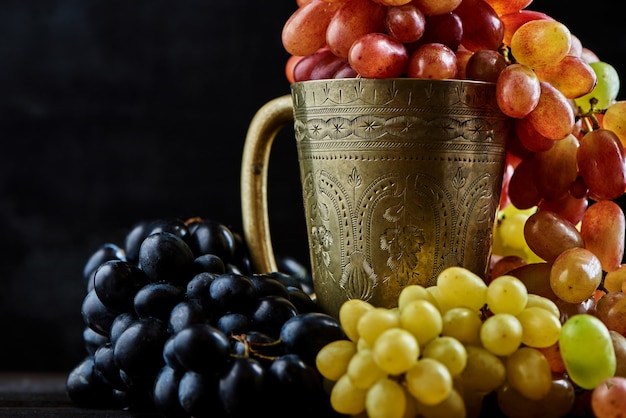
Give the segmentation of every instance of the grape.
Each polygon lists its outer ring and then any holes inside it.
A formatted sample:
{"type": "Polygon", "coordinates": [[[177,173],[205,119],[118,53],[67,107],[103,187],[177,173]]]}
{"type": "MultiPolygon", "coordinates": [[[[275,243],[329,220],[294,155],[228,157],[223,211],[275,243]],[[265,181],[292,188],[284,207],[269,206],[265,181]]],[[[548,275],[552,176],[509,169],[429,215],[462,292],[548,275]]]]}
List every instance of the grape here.
{"type": "Polygon", "coordinates": [[[537,348],[544,348],[555,344],[559,339],[561,327],[560,317],[543,307],[535,306],[527,307],[516,316],[522,327],[522,337],[521,342],[527,346],[537,348]]]}
{"type": "Polygon", "coordinates": [[[624,254],[624,248],[626,225],[626,221],[624,213],[618,204],[610,200],[601,200],[591,205],[582,217],[581,224],[580,234],[584,242],[584,247],[594,253],[599,258],[603,271],[610,272],[619,268],[624,254]]]}
{"type": "MultiPolygon", "coordinates": [[[[469,416],[471,416],[467,409],[463,398],[456,389],[453,389],[445,400],[435,405],[426,405],[418,402],[417,409],[419,412],[419,416],[426,418],[439,418],[443,417],[450,418],[463,418],[469,416]]],[[[409,416],[416,416],[414,415],[406,415],[409,416]]]]}
{"type": "Polygon", "coordinates": [[[330,395],[330,401],[334,410],[342,414],[357,415],[365,410],[365,403],[367,392],[367,390],[357,388],[352,382],[348,375],[342,375],[333,386],[330,395]]]}
{"type": "Polygon", "coordinates": [[[546,150],[541,150],[536,152],[534,158],[535,159],[533,168],[535,184],[542,198],[549,201],[554,201],[564,197],[569,193],[570,186],[577,178],[578,174],[577,157],[577,153],[579,146],[579,142],[573,134],[569,134],[562,139],[554,142],[553,146],[546,150]]]}
{"type": "Polygon", "coordinates": [[[188,241],[190,247],[196,256],[204,254],[211,254],[217,256],[222,262],[227,264],[233,262],[237,249],[237,241],[235,235],[231,229],[216,220],[204,218],[201,218],[190,221],[187,225],[190,231],[188,241]]]}
{"type": "Polygon", "coordinates": [[[95,370],[93,356],[86,356],[70,371],[67,377],[65,388],[69,398],[76,406],[87,408],[103,408],[116,405],[113,389],[102,378],[95,370]]]}
{"type": "Polygon", "coordinates": [[[441,333],[442,329],[442,318],[438,309],[430,302],[426,300],[418,300],[412,301],[404,306],[400,311],[400,324],[402,328],[412,333],[421,347],[426,344],[441,333]]]}
{"type": "Polygon", "coordinates": [[[93,286],[93,275],[94,273],[100,265],[107,261],[114,260],[118,260],[123,261],[127,260],[124,249],[113,243],[105,243],[92,253],[83,267],[83,278],[87,286],[87,290],[91,290],[93,286]]]}
{"type": "Polygon", "coordinates": [[[182,408],[191,416],[209,416],[213,414],[220,415],[224,415],[225,413],[222,407],[218,394],[218,379],[213,376],[208,376],[191,371],[186,371],[180,379],[178,393],[179,401],[182,408]]]}
{"type": "Polygon", "coordinates": [[[509,385],[527,398],[534,400],[539,400],[545,397],[549,392],[552,386],[552,373],[548,362],[541,352],[531,347],[520,347],[520,349],[510,355],[506,360],[506,378],[509,385]]]}
{"type": "Polygon", "coordinates": [[[284,48],[292,55],[306,56],[315,52],[326,44],[326,31],[331,19],[336,11],[344,4],[340,2],[329,2],[322,0],[312,0],[297,9],[289,18],[285,23],[283,27],[281,37],[284,48]]]}
{"type": "Polygon", "coordinates": [[[525,8],[532,3],[533,0],[485,0],[494,10],[499,16],[504,14],[518,12],[525,8]]]}
{"type": "Polygon", "coordinates": [[[469,79],[496,83],[501,72],[506,68],[507,64],[503,55],[497,51],[493,50],[483,49],[475,52],[470,56],[465,66],[465,77],[469,79]]]}
{"type": "Polygon", "coordinates": [[[400,319],[397,312],[381,307],[377,307],[367,311],[362,314],[357,324],[357,331],[360,338],[372,346],[380,334],[385,331],[392,328],[398,328],[400,325],[400,319]]]}
{"type": "Polygon", "coordinates": [[[564,138],[571,133],[575,123],[575,118],[573,109],[567,98],[558,90],[550,84],[545,82],[540,82],[541,93],[537,104],[533,110],[526,116],[538,132],[549,139],[560,140],[564,138]]]}
{"type": "Polygon", "coordinates": [[[528,299],[528,292],[523,282],[514,276],[508,275],[496,276],[488,285],[486,297],[487,305],[490,311],[496,314],[501,313],[507,313],[516,315],[526,307],[528,299]]]}
{"type": "Polygon", "coordinates": [[[430,43],[422,45],[412,52],[408,60],[408,66],[406,70],[407,77],[417,78],[440,79],[447,79],[454,78],[456,74],[457,68],[456,56],[452,50],[445,45],[440,43],[430,43]]]}
{"type": "Polygon", "coordinates": [[[616,367],[616,357],[609,331],[600,319],[588,314],[580,314],[570,317],[563,325],[559,342],[563,360],[570,378],[574,383],[584,389],[593,389],[604,379],[614,375],[616,367]]]}
{"type": "Polygon", "coordinates": [[[464,345],[458,339],[448,336],[439,336],[428,342],[422,351],[422,358],[431,358],[440,362],[445,365],[452,377],[458,376],[462,371],[464,369],[467,362],[467,352],[464,345]]]}
{"type": "MultiPolygon", "coordinates": [[[[462,22],[458,15],[453,12],[439,14],[426,14],[426,23],[425,30],[421,38],[415,42],[408,44],[409,51],[413,51],[423,44],[432,43],[440,43],[445,45],[456,53],[460,45],[463,32],[462,22]]],[[[436,2],[440,4],[443,2],[436,2]]],[[[419,8],[423,11],[425,9],[419,8]]]]}
{"type": "Polygon", "coordinates": [[[504,25],[503,43],[510,46],[512,37],[519,27],[531,20],[555,20],[551,17],[543,12],[525,9],[527,10],[521,10],[509,13],[501,14],[500,19],[504,25]]]}
{"type": "Polygon", "coordinates": [[[359,333],[357,329],[357,325],[362,315],[366,312],[374,308],[374,306],[367,302],[360,299],[349,299],[342,304],[339,311],[339,320],[344,331],[351,341],[356,342],[359,338],[359,333]]]}
{"type": "Polygon", "coordinates": [[[363,36],[371,33],[384,32],[384,23],[387,7],[381,4],[371,0],[352,0],[344,3],[333,15],[326,30],[326,43],[329,48],[336,56],[348,58],[350,49],[354,42],[363,36]]]}
{"type": "Polygon", "coordinates": [[[591,397],[591,404],[594,415],[598,418],[620,417],[626,409],[626,378],[617,376],[607,378],[598,384],[593,390],[591,397]]]}
{"type": "Polygon", "coordinates": [[[452,337],[467,345],[480,343],[480,329],[482,325],[481,319],[477,312],[471,309],[464,307],[456,307],[445,312],[442,316],[442,336],[447,336],[452,337]]]}
{"type": "Polygon", "coordinates": [[[220,377],[218,393],[224,411],[230,416],[249,416],[255,414],[264,415],[271,411],[270,407],[266,403],[262,402],[267,375],[267,371],[256,359],[248,357],[239,357],[231,360],[229,369],[225,374],[220,377]]]}
{"type": "Polygon", "coordinates": [[[594,109],[606,109],[611,105],[617,96],[620,86],[620,81],[618,73],[612,65],[602,61],[589,62],[596,75],[597,82],[593,90],[585,95],[575,99],[575,105],[579,107],[582,114],[587,114],[591,109],[591,99],[595,100],[594,109]]]}
{"type": "Polygon", "coordinates": [[[220,315],[229,311],[233,311],[247,314],[252,311],[256,303],[256,294],[253,282],[247,276],[235,273],[225,273],[214,278],[211,282],[208,291],[208,295],[207,299],[211,306],[214,312],[220,315]]]}
{"type": "Polygon", "coordinates": [[[356,388],[365,390],[370,388],[375,382],[387,376],[387,373],[376,364],[372,350],[368,349],[359,349],[350,360],[348,365],[346,374],[348,375],[352,383],[356,388]]]}
{"type": "Polygon", "coordinates": [[[550,285],[556,296],[565,302],[574,303],[580,303],[591,296],[601,283],[602,277],[602,268],[599,259],[590,251],[579,247],[566,250],[559,255],[554,261],[551,268],[550,277],[550,285]]]}
{"type": "Polygon", "coordinates": [[[435,359],[429,358],[422,358],[410,369],[405,373],[405,380],[408,391],[412,395],[417,399],[420,404],[431,405],[439,404],[448,398],[453,389],[452,377],[444,364],[435,359]]]}
{"type": "Polygon", "coordinates": [[[368,78],[389,78],[398,77],[405,74],[409,58],[407,50],[404,44],[388,35],[381,33],[369,33],[355,40],[351,47],[348,56],[349,63],[356,72],[363,77],[368,78]]]}
{"type": "Polygon", "coordinates": [[[578,150],[577,159],[580,175],[585,182],[589,189],[589,198],[596,200],[612,200],[622,195],[626,187],[626,166],[624,162],[624,149],[618,137],[611,131],[604,129],[598,129],[587,133],[580,139],[580,146],[578,150]]]}
{"type": "Polygon", "coordinates": [[[500,109],[505,115],[515,118],[522,118],[528,115],[536,107],[540,100],[541,90],[540,81],[533,70],[527,66],[519,63],[515,63],[508,66],[502,70],[496,81],[496,99],[500,109]]]}
{"type": "Polygon", "coordinates": [[[81,313],[84,323],[91,329],[97,333],[104,336],[108,335],[112,324],[116,317],[117,313],[107,308],[99,298],[94,289],[93,289],[84,296],[81,308],[81,313]]]}
{"type": "Polygon", "coordinates": [[[420,347],[414,335],[402,328],[391,328],[382,332],[376,339],[372,348],[373,358],[378,367],[390,374],[400,374],[405,372],[415,365],[420,353],[420,347]]]}
{"type": "MultiPolygon", "coordinates": [[[[521,210],[535,208],[541,199],[539,192],[534,180],[534,158],[530,158],[522,161],[518,164],[513,173],[509,182],[508,192],[512,205],[521,210]]],[[[523,236],[523,224],[525,220],[524,218],[521,225],[517,229],[523,236]]],[[[507,218],[507,223],[510,221],[507,218]]]]}
{"type": "Polygon", "coordinates": [[[458,7],[462,0],[413,0],[413,4],[414,3],[422,10],[424,14],[431,16],[440,15],[446,14],[453,11],[458,7]]]}
{"type": "Polygon", "coordinates": [[[618,332],[613,330],[609,330],[612,341],[614,347],[614,351],[616,356],[616,367],[615,376],[626,377],[626,337],[618,332]]]}
{"type": "Polygon", "coordinates": [[[608,292],[599,299],[596,304],[595,314],[605,325],[609,329],[617,332],[623,335],[626,335],[626,294],[620,291],[616,291],[612,292],[608,292]]]}
{"type": "Polygon", "coordinates": [[[415,284],[411,284],[402,288],[398,297],[398,308],[400,312],[403,310],[406,305],[415,300],[425,300],[436,306],[436,301],[424,286],[419,285],[415,284]]]}
{"type": "Polygon", "coordinates": [[[538,262],[536,263],[529,263],[523,266],[517,268],[509,272],[509,274],[514,276],[521,280],[525,285],[529,293],[544,297],[553,301],[557,298],[550,285],[550,277],[552,265],[545,262],[538,262]]]}
{"type": "Polygon", "coordinates": [[[184,372],[180,372],[166,365],[161,369],[156,378],[152,396],[154,400],[154,406],[157,411],[165,416],[184,416],[186,413],[182,407],[179,400],[179,386],[184,372]]]}
{"type": "Polygon", "coordinates": [[[617,268],[607,272],[603,281],[603,285],[607,292],[616,292],[623,291],[623,286],[625,285],[626,273],[626,264],[620,264],[617,268]]]}
{"type": "Polygon", "coordinates": [[[561,61],[569,51],[571,44],[571,34],[568,28],[563,24],[555,20],[541,19],[529,21],[520,26],[514,33],[511,39],[511,51],[517,62],[528,66],[532,68],[540,68],[554,65],[561,61]]]}
{"type": "Polygon", "coordinates": [[[355,343],[349,340],[336,340],[324,346],[316,355],[316,368],[322,375],[324,377],[335,382],[340,377],[347,372],[348,365],[352,357],[356,354],[357,350],[355,343]]]}
{"type": "Polygon", "coordinates": [[[487,287],[486,283],[477,275],[464,268],[454,266],[444,269],[437,277],[437,285],[441,290],[442,296],[446,302],[455,307],[464,306],[474,310],[479,310],[485,304],[487,287]]]}
{"type": "Polygon", "coordinates": [[[596,85],[597,81],[597,76],[591,65],[587,63],[581,58],[575,56],[567,55],[560,61],[554,65],[538,68],[535,70],[538,77],[541,81],[549,82],[553,86],[559,90],[567,99],[575,99],[591,92],[596,85]]]}
{"type": "MultiPolygon", "coordinates": [[[[586,196],[582,197],[576,197],[571,191],[563,197],[554,201],[542,200],[537,205],[539,211],[547,211],[552,212],[576,226],[581,221],[583,216],[589,205],[589,202],[586,196]]],[[[573,184],[573,185],[578,183],[578,178],[573,184]]]]}
{"type": "Polygon", "coordinates": [[[497,403],[501,411],[509,418],[528,418],[532,417],[553,418],[560,418],[568,415],[572,410],[575,400],[575,389],[572,383],[566,378],[553,379],[548,394],[541,399],[535,400],[530,399],[524,396],[507,384],[505,384],[497,390],[497,403]]]}
{"type": "Polygon", "coordinates": [[[543,210],[539,210],[530,216],[526,221],[524,228],[524,236],[530,249],[540,257],[548,262],[552,262],[562,253],[566,250],[572,248],[583,248],[585,243],[581,234],[573,224],[553,212],[543,210]]]}
{"type": "Polygon", "coordinates": [[[532,294],[528,294],[528,299],[527,304],[525,309],[533,307],[537,307],[545,310],[553,314],[556,318],[560,318],[560,311],[558,307],[554,301],[546,297],[531,293],[532,294]]]}
{"type": "Polygon", "coordinates": [[[145,238],[141,244],[139,252],[139,265],[142,271],[149,277],[150,281],[156,282],[163,281],[170,281],[173,283],[180,283],[188,281],[192,273],[192,268],[195,257],[189,245],[179,236],[167,231],[163,231],[150,234],[145,238]]]}
{"type": "Polygon", "coordinates": [[[504,363],[499,357],[482,347],[467,344],[466,348],[468,357],[466,366],[460,375],[462,382],[463,388],[472,391],[486,394],[495,390],[503,384],[506,380],[506,371],[504,363]]]}
{"type": "Polygon", "coordinates": [[[134,298],[134,310],[138,317],[152,317],[157,318],[165,322],[169,320],[172,309],[179,303],[183,301],[185,296],[184,291],[181,287],[165,282],[158,282],[156,283],[149,283],[137,291],[134,298]]]}
{"type": "Polygon", "coordinates": [[[463,33],[461,42],[468,50],[475,51],[485,49],[497,50],[500,46],[502,42],[504,33],[504,27],[497,14],[489,4],[482,0],[463,0],[460,4],[454,11],[460,18],[463,24],[463,33]]]}
{"type": "Polygon", "coordinates": [[[522,336],[523,330],[520,321],[513,315],[506,313],[498,313],[489,317],[484,321],[480,330],[480,339],[482,346],[490,352],[498,356],[508,356],[515,352],[519,347],[522,341],[522,336]]]}
{"type": "MultiPolygon", "coordinates": [[[[524,118],[518,118],[514,120],[515,137],[527,151],[534,153],[550,150],[550,149],[559,142],[544,136],[537,131],[528,118],[522,117],[524,118]]],[[[534,158],[530,155],[521,157],[524,159],[529,159],[534,158]]]]}
{"type": "Polygon", "coordinates": [[[326,46],[314,52],[301,58],[298,62],[293,69],[293,74],[294,82],[306,81],[311,79],[311,73],[313,69],[317,64],[320,61],[326,56],[333,55],[331,51],[326,46]]]}
{"type": "Polygon", "coordinates": [[[626,145],[626,100],[620,100],[609,104],[602,119],[602,124],[604,128],[613,132],[620,140],[622,146],[626,145]]]}
{"type": "Polygon", "coordinates": [[[403,43],[409,43],[414,42],[421,38],[425,31],[426,23],[426,18],[420,9],[413,3],[410,3],[400,6],[391,7],[387,9],[384,22],[387,33],[398,40],[403,43]]]}
{"type": "Polygon", "coordinates": [[[383,378],[374,383],[367,392],[365,402],[365,407],[368,417],[373,418],[403,418],[406,407],[406,397],[402,386],[394,380],[383,378]]]}

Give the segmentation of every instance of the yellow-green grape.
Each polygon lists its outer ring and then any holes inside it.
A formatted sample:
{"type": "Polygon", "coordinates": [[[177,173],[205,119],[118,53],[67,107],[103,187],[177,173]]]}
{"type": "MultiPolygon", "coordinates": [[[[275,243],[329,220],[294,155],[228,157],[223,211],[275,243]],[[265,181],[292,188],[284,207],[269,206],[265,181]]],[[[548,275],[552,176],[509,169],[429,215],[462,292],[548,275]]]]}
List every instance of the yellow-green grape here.
{"type": "Polygon", "coordinates": [[[552,313],[555,317],[560,318],[561,314],[560,310],[554,301],[548,298],[536,294],[530,293],[528,296],[528,300],[526,308],[533,307],[538,307],[546,310],[552,313]]]}
{"type": "Polygon", "coordinates": [[[493,391],[502,385],[506,380],[506,371],[505,366],[499,357],[482,347],[474,346],[466,346],[468,356],[468,360],[466,366],[460,376],[462,380],[463,388],[479,394],[486,394],[493,391]]]}
{"type": "Polygon", "coordinates": [[[522,343],[530,347],[543,348],[548,347],[558,342],[561,330],[561,324],[560,319],[551,312],[538,306],[533,307],[528,307],[518,314],[517,318],[521,324],[522,328],[522,343]]]}
{"type": "Polygon", "coordinates": [[[335,381],[339,379],[342,375],[346,373],[350,360],[357,351],[356,344],[349,340],[336,340],[327,344],[319,350],[316,356],[316,366],[321,375],[327,379],[335,381]]]}
{"type": "Polygon", "coordinates": [[[441,335],[453,337],[465,345],[476,344],[480,345],[480,330],[482,326],[482,321],[477,311],[464,307],[458,307],[446,311],[442,316],[442,330],[441,335]]]}
{"type": "Polygon", "coordinates": [[[360,350],[350,359],[346,373],[350,378],[354,386],[359,389],[368,389],[378,380],[388,375],[387,373],[380,368],[374,360],[372,350],[366,349],[368,350],[360,350]]]}
{"type": "Polygon", "coordinates": [[[361,338],[360,337],[357,341],[357,351],[370,350],[371,350],[372,347],[371,346],[365,339],[361,338]]]}
{"type": "Polygon", "coordinates": [[[447,399],[435,405],[428,405],[417,402],[417,410],[420,415],[412,415],[411,418],[418,416],[421,418],[465,418],[472,415],[468,414],[465,403],[463,398],[457,390],[453,389],[447,399]]]}
{"type": "Polygon", "coordinates": [[[530,347],[522,347],[506,359],[506,380],[509,385],[526,397],[533,400],[539,400],[546,396],[552,387],[552,372],[548,361],[540,351],[530,347]]]}
{"type": "Polygon", "coordinates": [[[493,241],[493,253],[502,257],[512,255],[521,257],[528,263],[542,262],[543,260],[534,253],[527,245],[524,235],[524,228],[526,220],[538,210],[536,206],[523,210],[516,208],[514,205],[510,204],[498,211],[497,222],[494,228],[493,241]]]}
{"type": "Polygon", "coordinates": [[[554,20],[533,20],[522,25],[513,33],[510,45],[512,54],[519,63],[526,65],[532,68],[539,68],[555,65],[565,57],[570,49],[571,45],[571,34],[568,28],[563,24],[554,20]]]}
{"type": "Polygon", "coordinates": [[[374,361],[381,369],[390,374],[400,374],[405,372],[415,365],[420,354],[420,348],[416,339],[410,332],[401,328],[391,328],[381,333],[376,340],[372,349],[374,361]]]}
{"type": "Polygon", "coordinates": [[[359,389],[354,386],[348,375],[344,375],[339,378],[331,389],[330,398],[331,405],[334,410],[342,414],[355,415],[365,411],[365,401],[367,390],[359,389]]]}
{"type": "Polygon", "coordinates": [[[441,333],[442,329],[442,320],[441,313],[433,304],[426,300],[413,300],[407,304],[400,311],[400,324],[402,328],[412,333],[415,337],[421,347],[426,344],[441,333]]]}
{"type": "Polygon", "coordinates": [[[489,310],[495,314],[502,313],[507,313],[516,315],[525,308],[528,300],[528,292],[526,286],[521,280],[514,276],[508,275],[502,275],[492,280],[489,284],[487,288],[486,300],[489,310]]]}
{"type": "Polygon", "coordinates": [[[484,321],[480,331],[480,339],[483,347],[492,353],[498,356],[507,356],[513,353],[520,347],[522,340],[522,326],[519,320],[513,315],[505,313],[498,313],[488,318],[484,321]]]}
{"type": "Polygon", "coordinates": [[[405,382],[409,393],[415,397],[419,403],[427,405],[435,405],[442,402],[449,397],[453,389],[453,382],[452,377],[446,366],[442,363],[432,358],[422,358],[410,369],[405,374],[405,382]]]}
{"type": "Polygon", "coordinates": [[[615,352],[611,337],[607,327],[601,320],[591,314],[578,314],[568,318],[562,326],[559,344],[563,361],[567,372],[571,380],[582,388],[590,390],[594,388],[603,380],[614,375],[617,365],[615,352]]]}
{"type": "Polygon", "coordinates": [[[619,137],[622,146],[626,147],[626,99],[614,102],[608,106],[603,118],[602,121],[603,128],[613,131],[619,137]]]}
{"type": "Polygon", "coordinates": [[[358,335],[363,339],[371,346],[373,345],[379,335],[387,329],[399,327],[400,323],[397,311],[380,307],[375,307],[375,308],[367,311],[362,314],[358,322],[356,327],[358,335]]]}
{"type": "Polygon", "coordinates": [[[367,392],[365,402],[366,411],[369,418],[403,418],[406,408],[406,396],[404,390],[401,385],[397,382],[388,378],[383,378],[374,383],[367,392]]]}
{"type": "Polygon", "coordinates": [[[462,371],[464,369],[467,362],[467,352],[464,345],[458,340],[452,337],[446,336],[440,336],[430,341],[422,350],[422,358],[432,358],[444,364],[448,369],[452,377],[458,376],[462,371]]]}
{"type": "Polygon", "coordinates": [[[437,302],[431,293],[424,286],[416,284],[412,284],[404,287],[401,291],[398,297],[398,308],[400,311],[410,302],[414,300],[426,300],[432,303],[437,308],[437,302]]]}
{"type": "Polygon", "coordinates": [[[375,308],[373,305],[361,299],[350,299],[342,304],[339,311],[339,321],[345,333],[349,339],[355,342],[358,340],[359,336],[357,329],[357,325],[359,320],[364,313],[375,308]]]}
{"type": "Polygon", "coordinates": [[[471,309],[478,310],[482,308],[486,302],[486,297],[487,285],[481,277],[467,269],[462,267],[455,266],[444,269],[437,277],[437,286],[440,290],[441,298],[444,302],[444,304],[452,307],[465,306],[471,309]]]}
{"type": "Polygon", "coordinates": [[[404,391],[406,401],[406,405],[405,412],[403,418],[416,418],[419,413],[418,407],[418,403],[414,396],[411,395],[405,385],[401,385],[404,391]]]}
{"type": "Polygon", "coordinates": [[[448,310],[453,307],[447,303],[447,301],[442,299],[441,289],[437,285],[433,286],[426,287],[427,292],[429,293],[435,302],[433,305],[435,305],[441,313],[442,313],[448,310]]]}
{"type": "Polygon", "coordinates": [[[591,99],[598,100],[594,107],[597,110],[607,109],[616,98],[620,88],[620,83],[619,74],[613,66],[603,61],[589,63],[593,69],[597,77],[597,83],[593,90],[589,93],[574,100],[575,105],[578,106],[583,114],[589,112],[591,105],[591,99]]]}

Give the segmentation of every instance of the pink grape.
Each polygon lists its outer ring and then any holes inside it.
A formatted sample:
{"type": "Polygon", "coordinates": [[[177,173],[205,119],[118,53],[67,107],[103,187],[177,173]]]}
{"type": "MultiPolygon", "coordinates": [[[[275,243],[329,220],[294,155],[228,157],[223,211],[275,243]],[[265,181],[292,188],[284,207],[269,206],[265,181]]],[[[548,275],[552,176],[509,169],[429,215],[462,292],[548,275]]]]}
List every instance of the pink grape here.
{"type": "Polygon", "coordinates": [[[572,99],[577,98],[591,92],[597,83],[597,77],[595,72],[592,67],[581,58],[573,56],[567,56],[554,65],[535,69],[536,74],[540,80],[548,82],[560,91],[567,98],[572,99]]]}
{"type": "Polygon", "coordinates": [[[425,31],[426,23],[426,18],[420,9],[413,3],[400,6],[390,7],[387,10],[384,22],[388,34],[392,36],[401,42],[406,43],[414,42],[421,38],[425,31]]]}
{"type": "Polygon", "coordinates": [[[510,46],[512,36],[519,27],[531,20],[555,20],[545,13],[532,10],[521,10],[518,12],[512,12],[500,16],[500,20],[502,21],[504,28],[503,42],[510,46]]]}
{"type": "Polygon", "coordinates": [[[510,13],[516,13],[524,9],[531,4],[533,0],[485,0],[494,10],[498,15],[502,15],[510,13]]]}
{"type": "Polygon", "coordinates": [[[348,62],[346,58],[337,56],[331,53],[325,56],[319,60],[312,70],[309,77],[310,80],[329,79],[333,78],[335,73],[344,65],[348,62]]]}
{"type": "Polygon", "coordinates": [[[467,62],[465,69],[465,77],[468,79],[495,83],[503,69],[507,66],[506,60],[502,54],[495,50],[489,50],[485,49],[476,51],[471,55],[467,62]]]}
{"type": "Polygon", "coordinates": [[[553,147],[557,141],[547,138],[538,132],[527,118],[523,118],[519,119],[515,119],[514,123],[515,133],[517,137],[523,146],[530,151],[534,152],[545,151],[553,147]]]}
{"type": "Polygon", "coordinates": [[[587,133],[580,139],[580,145],[577,156],[579,172],[589,189],[589,197],[595,200],[612,200],[622,196],[626,187],[626,169],[624,159],[624,149],[619,139],[612,131],[604,129],[598,129],[587,133]]]}
{"type": "Polygon", "coordinates": [[[620,267],[624,253],[624,248],[626,225],[624,214],[620,206],[616,203],[610,200],[602,200],[590,205],[582,218],[580,231],[581,235],[584,240],[584,247],[594,253],[600,261],[604,271],[609,272],[617,269],[620,267]]]}
{"type": "Polygon", "coordinates": [[[367,78],[388,78],[399,77],[406,73],[407,65],[409,59],[407,50],[402,43],[388,35],[380,33],[369,33],[358,39],[352,46],[349,51],[348,60],[352,68],[361,76],[367,78]]]}
{"type": "Polygon", "coordinates": [[[424,14],[432,16],[439,15],[451,12],[457,8],[461,2],[461,0],[413,0],[413,3],[417,5],[423,12],[424,14]]]}
{"type": "Polygon", "coordinates": [[[426,16],[425,30],[421,38],[417,41],[408,45],[409,50],[413,51],[423,44],[430,43],[441,43],[449,47],[451,50],[456,52],[460,45],[463,32],[462,21],[456,13],[451,12],[446,14],[426,16]]]}
{"type": "Polygon", "coordinates": [[[327,27],[325,37],[326,43],[332,52],[336,55],[344,57],[348,57],[349,51],[354,42],[366,34],[385,31],[384,21],[387,8],[383,5],[370,0],[351,0],[344,3],[339,10],[335,12],[327,27]]]}
{"type": "Polygon", "coordinates": [[[482,49],[488,49],[497,50],[500,46],[502,42],[504,33],[504,26],[497,14],[490,5],[483,0],[463,0],[459,6],[454,11],[461,19],[463,26],[463,33],[461,42],[468,50],[476,51],[482,49]]]}
{"type": "Polygon", "coordinates": [[[430,43],[421,46],[410,55],[407,70],[407,76],[414,78],[443,79],[451,79],[456,76],[457,68],[456,56],[452,50],[443,44],[435,43],[430,43]]]}
{"type": "Polygon", "coordinates": [[[577,138],[572,134],[570,134],[563,139],[555,142],[553,146],[547,150],[535,152],[534,160],[534,180],[538,190],[543,199],[552,200],[557,200],[569,193],[570,186],[576,179],[578,175],[577,154],[579,144],[577,138]]]}
{"type": "Polygon", "coordinates": [[[538,204],[538,209],[540,210],[551,211],[563,218],[567,220],[574,225],[576,225],[581,221],[584,214],[588,207],[588,199],[586,197],[575,197],[572,193],[568,193],[560,199],[554,200],[541,200],[538,204]]]}
{"type": "Polygon", "coordinates": [[[531,111],[535,109],[539,102],[541,94],[541,87],[540,82],[534,71],[529,67],[522,64],[515,63],[508,66],[502,70],[496,82],[496,99],[501,111],[506,115],[515,118],[522,118],[528,115],[531,111]]]}
{"type": "Polygon", "coordinates": [[[298,8],[288,19],[284,25],[281,33],[283,48],[292,55],[296,55],[305,56],[313,53],[324,46],[326,42],[326,30],[332,17],[342,4],[337,2],[329,2],[322,0],[311,0],[310,2],[298,8]]]}
{"type": "Polygon", "coordinates": [[[574,111],[571,104],[563,94],[549,83],[545,82],[540,82],[541,94],[536,107],[526,116],[538,132],[548,138],[556,140],[561,140],[571,133],[575,123],[575,118],[574,111]]]}
{"type": "Polygon", "coordinates": [[[310,80],[310,76],[313,69],[317,64],[321,60],[325,57],[333,54],[328,48],[324,47],[313,53],[303,57],[296,63],[293,69],[293,77],[295,82],[310,80]]]}
{"type": "Polygon", "coordinates": [[[602,279],[602,268],[599,259],[590,251],[584,248],[577,247],[566,250],[556,257],[552,265],[550,273],[550,285],[556,296],[563,301],[570,303],[580,303],[592,296],[600,284],[602,279]]]}
{"type": "Polygon", "coordinates": [[[527,244],[532,251],[544,260],[548,262],[552,262],[564,251],[571,248],[581,248],[585,245],[581,234],[574,225],[554,212],[540,210],[531,215],[527,220],[524,226],[524,235],[527,244]]]}
{"type": "Polygon", "coordinates": [[[511,203],[517,208],[522,210],[531,208],[537,205],[540,201],[541,197],[534,181],[534,160],[530,158],[521,161],[517,166],[514,171],[509,182],[508,192],[511,203]]]}

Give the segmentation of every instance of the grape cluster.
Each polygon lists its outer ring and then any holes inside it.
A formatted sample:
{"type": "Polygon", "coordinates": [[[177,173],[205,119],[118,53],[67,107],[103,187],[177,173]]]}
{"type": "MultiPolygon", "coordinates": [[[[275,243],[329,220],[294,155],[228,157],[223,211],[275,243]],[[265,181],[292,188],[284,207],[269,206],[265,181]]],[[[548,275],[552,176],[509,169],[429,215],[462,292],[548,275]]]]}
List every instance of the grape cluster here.
{"type": "Polygon", "coordinates": [[[559,309],[552,300],[529,292],[522,281],[513,276],[503,274],[486,284],[482,278],[461,267],[450,267],[440,273],[435,286],[408,285],[399,295],[397,308],[376,307],[364,301],[355,299],[344,302],[339,313],[339,319],[347,338],[333,341],[321,348],[316,358],[317,368],[324,377],[334,382],[330,395],[330,403],[337,412],[375,418],[482,416],[489,395],[506,417],[561,417],[574,412],[577,390],[593,389],[603,380],[614,376],[617,362],[609,331],[599,319],[592,315],[577,315],[561,323],[559,309]],[[560,345],[560,355],[554,353],[560,345]]]}
{"type": "Polygon", "coordinates": [[[83,336],[86,352],[85,358],[67,375],[66,388],[70,399],[80,407],[136,410],[171,417],[246,417],[264,413],[273,416],[336,416],[329,404],[322,377],[315,367],[315,355],[326,343],[346,337],[338,321],[318,310],[307,269],[290,257],[279,258],[280,272],[251,274],[246,246],[239,235],[223,224],[210,219],[192,218],[187,220],[160,220],[139,222],[126,236],[123,246],[107,243],[98,248],[84,265],[86,293],[80,310],[85,324],[83,336]]]}

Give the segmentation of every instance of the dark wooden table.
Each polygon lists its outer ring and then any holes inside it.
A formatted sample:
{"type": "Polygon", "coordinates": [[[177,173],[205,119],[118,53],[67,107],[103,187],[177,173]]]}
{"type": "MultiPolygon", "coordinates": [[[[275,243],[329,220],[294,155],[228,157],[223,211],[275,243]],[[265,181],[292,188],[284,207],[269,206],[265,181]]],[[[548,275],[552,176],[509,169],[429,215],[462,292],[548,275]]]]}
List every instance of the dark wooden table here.
{"type": "Polygon", "coordinates": [[[79,408],[74,405],[68,397],[65,390],[65,382],[67,375],[63,374],[13,373],[0,373],[0,418],[9,417],[13,418],[22,417],[71,417],[75,418],[106,417],[112,418],[117,417],[148,417],[144,414],[140,415],[120,410],[99,410],[79,408]]]}

